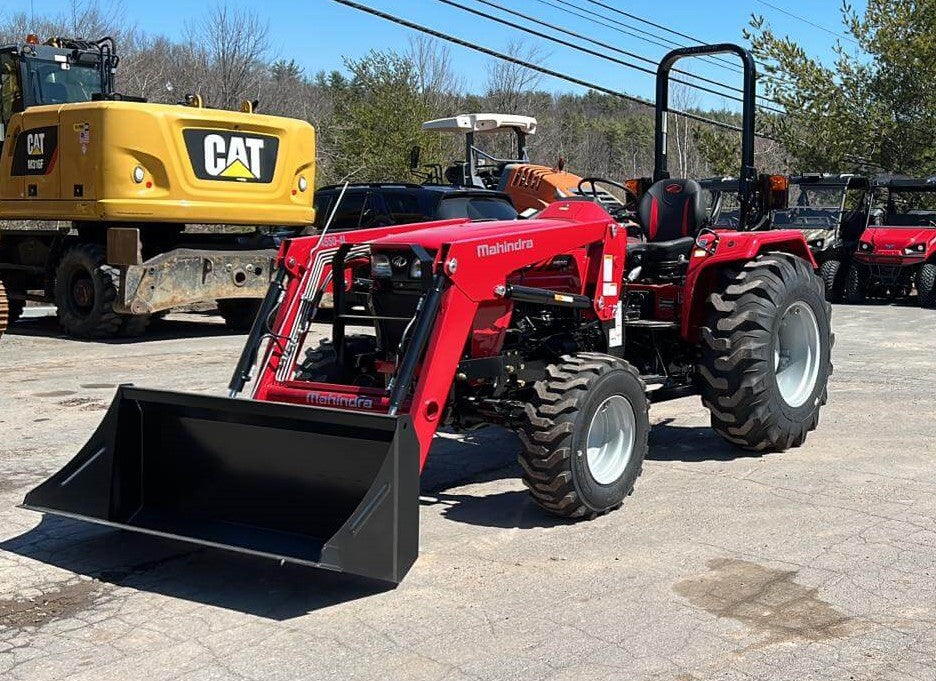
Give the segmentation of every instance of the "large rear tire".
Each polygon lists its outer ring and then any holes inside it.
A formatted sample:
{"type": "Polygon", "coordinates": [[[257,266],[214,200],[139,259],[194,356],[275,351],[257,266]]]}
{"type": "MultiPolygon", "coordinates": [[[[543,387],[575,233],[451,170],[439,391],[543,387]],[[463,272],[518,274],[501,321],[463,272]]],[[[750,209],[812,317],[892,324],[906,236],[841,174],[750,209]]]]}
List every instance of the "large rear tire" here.
{"type": "Polygon", "coordinates": [[[838,303],[842,302],[844,295],[848,269],[840,259],[831,258],[821,263],[819,270],[819,275],[822,279],[824,284],[826,300],[832,303],[838,303]]]}
{"type": "Polygon", "coordinates": [[[758,451],[780,451],[801,445],[809,432],[818,426],[820,409],[827,401],[827,380],[832,371],[831,348],[834,340],[830,328],[831,306],[825,301],[823,283],[805,260],[786,253],[771,253],[760,256],[729,276],[727,286],[710,297],[712,309],[708,325],[702,329],[703,340],[702,357],[698,370],[703,403],[710,410],[712,427],[725,439],[743,448],[758,451]]]}
{"type": "Polygon", "coordinates": [[[547,368],[548,377],[535,383],[533,396],[525,408],[523,421],[518,434],[524,446],[519,458],[523,471],[523,480],[537,504],[557,516],[577,518],[591,518],[617,508],[632,491],[646,455],[649,430],[649,406],[644,385],[636,370],[623,360],[599,353],[579,353],[547,368]]]}
{"type": "Polygon", "coordinates": [[[121,316],[112,309],[118,293],[119,271],[106,263],[106,249],[101,244],[79,243],[66,251],[58,265],[55,278],[54,295],[59,323],[67,334],[79,338],[108,338],[116,335],[122,323],[121,316]]]}
{"type": "Polygon", "coordinates": [[[846,276],[844,295],[844,302],[851,304],[862,304],[867,301],[869,282],[869,273],[868,268],[860,263],[852,261],[849,266],[846,276]]]}
{"type": "Polygon", "coordinates": [[[917,287],[919,302],[920,306],[927,309],[936,309],[936,262],[927,262],[922,265],[918,273],[917,280],[917,287]]]}

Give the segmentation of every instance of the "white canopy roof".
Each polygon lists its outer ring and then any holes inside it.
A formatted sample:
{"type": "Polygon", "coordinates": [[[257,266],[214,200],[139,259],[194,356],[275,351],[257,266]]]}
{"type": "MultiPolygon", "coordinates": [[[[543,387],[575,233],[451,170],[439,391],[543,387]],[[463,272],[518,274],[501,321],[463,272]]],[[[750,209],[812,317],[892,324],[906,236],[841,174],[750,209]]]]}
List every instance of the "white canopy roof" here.
{"type": "Polygon", "coordinates": [[[512,114],[478,113],[474,114],[463,114],[448,118],[438,119],[425,122],[421,125],[423,130],[453,133],[464,133],[468,132],[483,133],[491,133],[503,130],[518,129],[529,135],[535,134],[537,125],[536,119],[532,117],[512,114]]]}

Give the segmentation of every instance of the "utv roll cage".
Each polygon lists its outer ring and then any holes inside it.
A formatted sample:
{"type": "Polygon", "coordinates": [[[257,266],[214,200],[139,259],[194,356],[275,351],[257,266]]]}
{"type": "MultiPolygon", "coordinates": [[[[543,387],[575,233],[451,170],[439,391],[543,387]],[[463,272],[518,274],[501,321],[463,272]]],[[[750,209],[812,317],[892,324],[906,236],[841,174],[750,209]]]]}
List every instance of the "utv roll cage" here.
{"type": "MultiPolygon", "coordinates": [[[[871,180],[868,201],[868,213],[867,226],[876,226],[878,219],[882,219],[884,224],[891,226],[901,226],[891,224],[886,216],[902,214],[895,208],[894,197],[902,193],[936,193],[936,176],[921,178],[893,175],[881,175],[871,180]],[[887,197],[885,208],[883,212],[875,208],[875,198],[885,193],[887,197]]],[[[933,220],[927,220],[928,224],[936,223],[936,210],[910,211],[907,215],[920,214],[922,224],[923,216],[933,213],[933,220]]]]}

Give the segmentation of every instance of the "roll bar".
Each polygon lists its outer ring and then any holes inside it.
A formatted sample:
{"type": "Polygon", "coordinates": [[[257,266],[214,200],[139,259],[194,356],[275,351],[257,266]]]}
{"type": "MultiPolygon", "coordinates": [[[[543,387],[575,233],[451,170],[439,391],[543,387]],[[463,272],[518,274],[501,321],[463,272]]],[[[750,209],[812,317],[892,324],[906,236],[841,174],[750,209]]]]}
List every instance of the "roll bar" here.
{"type": "Polygon", "coordinates": [[[670,178],[667,163],[667,114],[669,110],[669,90],[670,72],[677,61],[685,58],[718,54],[736,54],[743,63],[741,170],[739,176],[740,225],[745,226],[754,211],[757,174],[754,164],[754,148],[757,70],[754,59],[750,52],[739,45],[728,43],[693,46],[675,49],[665,55],[658,66],[656,82],[655,126],[654,182],[670,178]]]}

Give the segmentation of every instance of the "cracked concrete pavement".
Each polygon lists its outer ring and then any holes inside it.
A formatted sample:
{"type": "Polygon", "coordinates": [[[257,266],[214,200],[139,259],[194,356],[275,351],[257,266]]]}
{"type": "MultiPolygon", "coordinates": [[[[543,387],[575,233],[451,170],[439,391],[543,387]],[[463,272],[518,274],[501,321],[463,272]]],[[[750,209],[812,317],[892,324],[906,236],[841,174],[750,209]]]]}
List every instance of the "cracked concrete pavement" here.
{"type": "Polygon", "coordinates": [[[96,426],[119,383],[222,394],[243,338],[225,333],[216,317],[173,314],[140,343],[83,343],[58,337],[52,320],[24,320],[0,344],[0,678],[27,681],[282,679],[660,679],[670,681],[758,679],[936,680],[936,314],[913,307],[835,307],[835,373],[820,427],[802,448],[765,456],[750,456],[719,441],[696,397],[653,406],[650,458],[633,496],[616,512],[587,523],[556,522],[531,504],[517,478],[515,437],[495,428],[437,441],[423,483],[420,558],[401,586],[390,591],[341,576],[59,519],[16,508],[26,491],[69,460],[96,426]]]}

